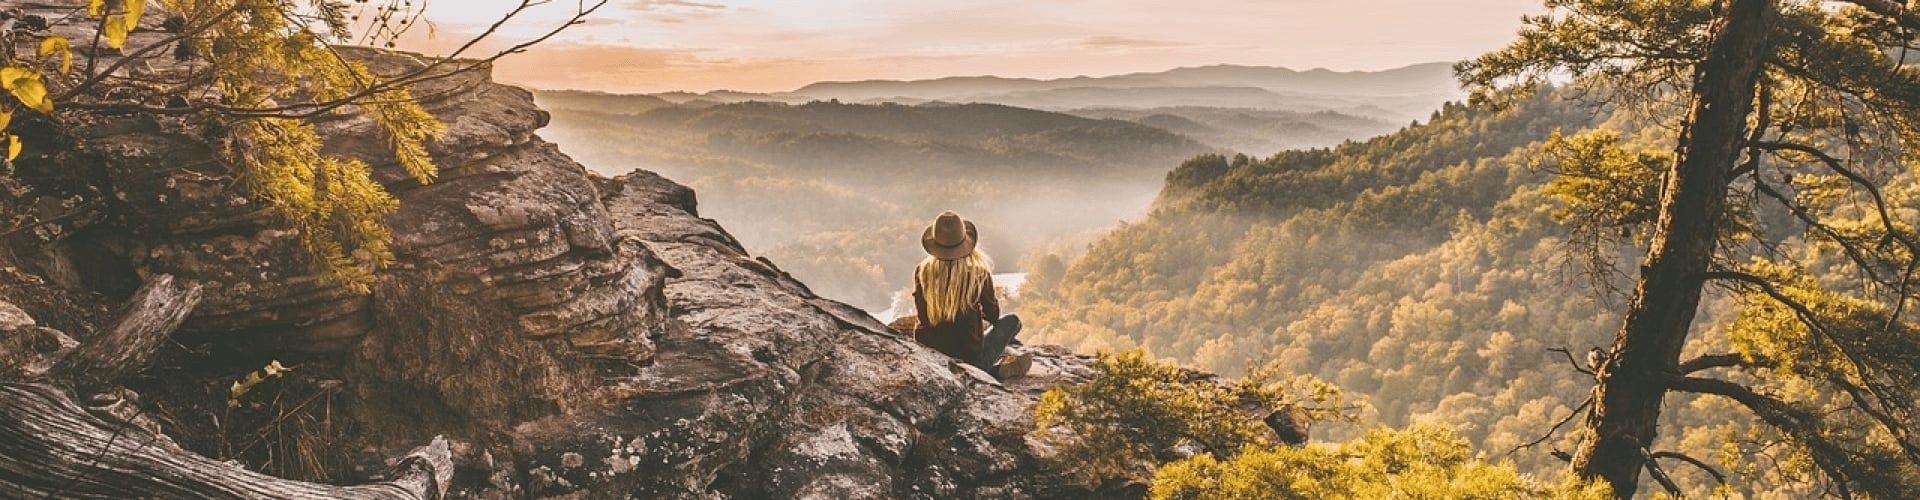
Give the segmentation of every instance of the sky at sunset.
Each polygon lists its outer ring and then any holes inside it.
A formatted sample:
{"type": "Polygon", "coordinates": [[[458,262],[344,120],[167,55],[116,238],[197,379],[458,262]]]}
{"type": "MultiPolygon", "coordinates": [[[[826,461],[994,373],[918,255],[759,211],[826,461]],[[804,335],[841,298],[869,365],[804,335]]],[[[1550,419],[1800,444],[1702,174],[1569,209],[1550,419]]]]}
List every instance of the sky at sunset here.
{"type": "MultiPolygon", "coordinates": [[[[1537,0],[610,0],[587,20],[524,54],[513,55],[496,69],[499,80],[540,88],[636,92],[732,90],[763,92],[792,90],[811,82],[874,79],[911,79],[982,75],[1034,78],[1098,76],[1217,64],[1281,66],[1297,69],[1382,70],[1424,62],[1460,60],[1496,48],[1513,38],[1520,16],[1544,11],[1537,0]]],[[[438,55],[482,30],[521,2],[516,0],[431,0],[425,12],[434,29],[415,29],[401,47],[438,55]]],[[[577,9],[576,0],[552,0],[528,10],[501,29],[500,42],[522,41],[554,28],[577,9]]]]}

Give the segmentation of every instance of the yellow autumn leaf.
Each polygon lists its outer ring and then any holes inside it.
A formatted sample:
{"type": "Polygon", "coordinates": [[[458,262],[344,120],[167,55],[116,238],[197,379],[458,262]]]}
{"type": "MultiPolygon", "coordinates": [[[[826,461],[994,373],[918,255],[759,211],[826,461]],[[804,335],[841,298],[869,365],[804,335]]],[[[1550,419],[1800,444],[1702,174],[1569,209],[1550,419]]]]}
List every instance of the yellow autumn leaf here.
{"type": "Polygon", "coordinates": [[[8,142],[6,159],[10,162],[17,158],[21,151],[23,146],[22,142],[17,135],[8,134],[4,136],[8,142]]]}
{"type": "Polygon", "coordinates": [[[17,80],[34,77],[33,71],[24,67],[12,66],[0,67],[0,88],[11,90],[17,80]]]}
{"type": "Polygon", "coordinates": [[[58,54],[61,58],[61,73],[65,74],[71,72],[72,56],[70,43],[67,38],[59,36],[50,36],[42,40],[38,52],[39,57],[46,58],[58,54]]]}
{"type": "Polygon", "coordinates": [[[6,129],[10,124],[12,117],[12,113],[4,111],[0,111],[0,130],[6,129]]]}
{"type": "Polygon", "coordinates": [[[128,20],[129,27],[137,26],[140,18],[143,14],[145,4],[145,0],[123,0],[125,15],[128,20]]]}
{"type": "Polygon", "coordinates": [[[32,70],[15,66],[0,68],[0,87],[4,87],[23,104],[31,108],[44,112],[52,112],[52,104],[48,96],[48,91],[39,74],[32,70]]]}
{"type": "Polygon", "coordinates": [[[89,7],[89,15],[98,16],[102,14],[105,10],[105,0],[91,0],[89,7]]]}
{"type": "Polygon", "coordinates": [[[110,47],[117,49],[122,47],[125,43],[131,31],[131,26],[125,16],[110,16],[106,21],[103,28],[102,33],[107,40],[110,47]]]}
{"type": "Polygon", "coordinates": [[[19,81],[11,91],[24,104],[43,113],[51,113],[53,109],[52,103],[49,97],[47,88],[38,77],[19,81]]]}
{"type": "Polygon", "coordinates": [[[43,39],[39,47],[38,54],[39,57],[46,57],[59,52],[69,50],[70,46],[69,40],[61,36],[49,36],[43,39]]]}
{"type": "Polygon", "coordinates": [[[240,399],[255,386],[269,378],[278,377],[293,369],[282,366],[276,359],[261,369],[247,373],[241,380],[235,382],[230,386],[229,407],[238,407],[240,399]]]}

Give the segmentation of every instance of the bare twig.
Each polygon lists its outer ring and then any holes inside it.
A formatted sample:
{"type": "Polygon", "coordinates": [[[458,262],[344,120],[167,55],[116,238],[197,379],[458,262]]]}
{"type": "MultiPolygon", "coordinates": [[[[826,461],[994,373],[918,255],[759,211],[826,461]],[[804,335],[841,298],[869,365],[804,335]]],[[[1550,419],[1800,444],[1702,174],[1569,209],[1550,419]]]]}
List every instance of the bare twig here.
{"type": "MultiPolygon", "coordinates": [[[[91,109],[131,109],[163,114],[186,114],[201,111],[212,111],[239,118],[312,118],[347,105],[359,103],[368,97],[392,90],[450,77],[478,69],[508,55],[523,52],[528,48],[551,38],[567,28],[581,23],[594,12],[605,5],[607,0],[602,0],[578,10],[570,19],[542,35],[516,44],[483,58],[467,60],[457,58],[484,39],[493,36],[509,20],[519,15],[527,8],[545,3],[546,1],[523,0],[519,6],[503,16],[487,29],[451,52],[421,67],[401,75],[374,83],[347,96],[330,100],[265,107],[233,106],[210,102],[205,102],[182,108],[170,108],[131,103],[68,104],[69,106],[91,109]],[[447,71],[440,70],[457,62],[461,65],[447,71]]],[[[61,95],[64,99],[76,94],[77,88],[61,95]]],[[[81,85],[90,85],[97,83],[91,79],[81,85]]],[[[120,65],[133,57],[121,60],[120,65]]]]}
{"type": "Polygon", "coordinates": [[[1511,456],[1519,451],[1519,450],[1539,445],[1549,439],[1562,428],[1584,412],[1593,404],[1593,398],[1589,396],[1566,416],[1549,428],[1547,432],[1533,441],[1519,445],[1508,451],[1507,455],[1511,456]]]}
{"type": "Polygon", "coordinates": [[[1583,367],[1575,357],[1571,355],[1569,349],[1558,347],[1548,348],[1546,350],[1562,354],[1575,371],[1591,376],[1597,374],[1594,370],[1587,367],[1583,367]]]}
{"type": "Polygon", "coordinates": [[[195,26],[190,26],[173,35],[155,43],[143,47],[129,54],[123,55],[121,59],[108,66],[104,71],[94,73],[92,66],[99,57],[89,57],[88,75],[86,79],[54,97],[53,101],[66,101],[91,89],[123,67],[133,62],[143,60],[170,44],[198,35],[213,27],[225,18],[238,12],[245,4],[238,3],[209,17],[205,23],[195,26]]]}
{"type": "Polygon", "coordinates": [[[1669,451],[1652,452],[1649,458],[1656,459],[1665,458],[1676,459],[1691,464],[1713,476],[1717,482],[1724,485],[1728,482],[1725,474],[1705,462],[1682,453],[1669,451]]]}
{"type": "Polygon", "coordinates": [[[1920,443],[1915,443],[1911,431],[1902,420],[1871,403],[1875,401],[1884,402],[1884,398],[1878,397],[1878,393],[1873,393],[1873,398],[1869,399],[1869,391],[1850,382],[1836,377],[1828,377],[1825,381],[1838,387],[1857,403],[1855,407],[1879,423],[1895,439],[1910,462],[1920,463],[1920,443]]]}

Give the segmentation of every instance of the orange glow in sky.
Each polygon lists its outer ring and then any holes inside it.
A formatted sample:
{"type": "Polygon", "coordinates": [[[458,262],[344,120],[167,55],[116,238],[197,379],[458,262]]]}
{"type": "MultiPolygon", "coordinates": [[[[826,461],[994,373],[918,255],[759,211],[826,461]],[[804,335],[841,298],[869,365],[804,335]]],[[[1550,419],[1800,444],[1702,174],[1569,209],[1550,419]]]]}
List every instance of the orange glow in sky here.
{"type": "MultiPolygon", "coordinates": [[[[1035,78],[1098,76],[1217,64],[1281,66],[1297,69],[1380,70],[1427,62],[1460,60],[1494,49],[1513,39],[1521,15],[1544,12],[1539,0],[610,0],[588,19],[535,48],[502,61],[495,72],[499,80],[540,88],[636,92],[732,90],[763,92],[791,90],[819,80],[910,79],[981,75],[1035,78]]],[[[430,0],[426,14],[434,30],[415,29],[401,47],[437,55],[472,36],[520,3],[516,0],[430,0]]],[[[498,37],[502,44],[528,39],[556,26],[578,7],[576,0],[551,0],[509,22],[498,37]]]]}

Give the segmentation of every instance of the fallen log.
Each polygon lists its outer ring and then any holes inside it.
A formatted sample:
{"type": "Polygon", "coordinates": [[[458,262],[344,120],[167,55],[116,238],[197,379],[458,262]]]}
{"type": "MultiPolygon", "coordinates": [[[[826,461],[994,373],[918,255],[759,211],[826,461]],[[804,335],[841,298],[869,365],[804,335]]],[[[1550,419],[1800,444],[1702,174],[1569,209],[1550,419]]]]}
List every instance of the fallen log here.
{"type": "Polygon", "coordinates": [[[168,438],[142,414],[135,396],[118,386],[126,378],[145,369],[160,346],[199,303],[200,285],[182,282],[164,274],[151,277],[107,329],[60,356],[45,373],[28,374],[29,380],[0,381],[0,498],[109,499],[281,499],[436,500],[444,496],[454,470],[447,441],[441,436],[401,458],[387,476],[390,481],[356,486],[336,486],[276,478],[185,450],[168,438]],[[101,404],[90,406],[77,402],[76,395],[101,404]]]}
{"type": "Polygon", "coordinates": [[[0,384],[0,497],[79,499],[335,499],[358,500],[434,500],[442,497],[454,470],[445,438],[438,437],[404,457],[389,474],[391,481],[355,486],[338,486],[301,482],[272,477],[186,451],[164,436],[77,404],[64,390],[49,384],[8,382],[0,384]]]}
{"type": "Polygon", "coordinates": [[[58,361],[47,375],[54,380],[71,385],[79,394],[86,395],[117,385],[128,377],[145,369],[161,345],[186,318],[201,299],[201,285],[177,280],[167,273],[151,276],[134,295],[108,328],[94,338],[85,339],[81,345],[58,361]]]}

